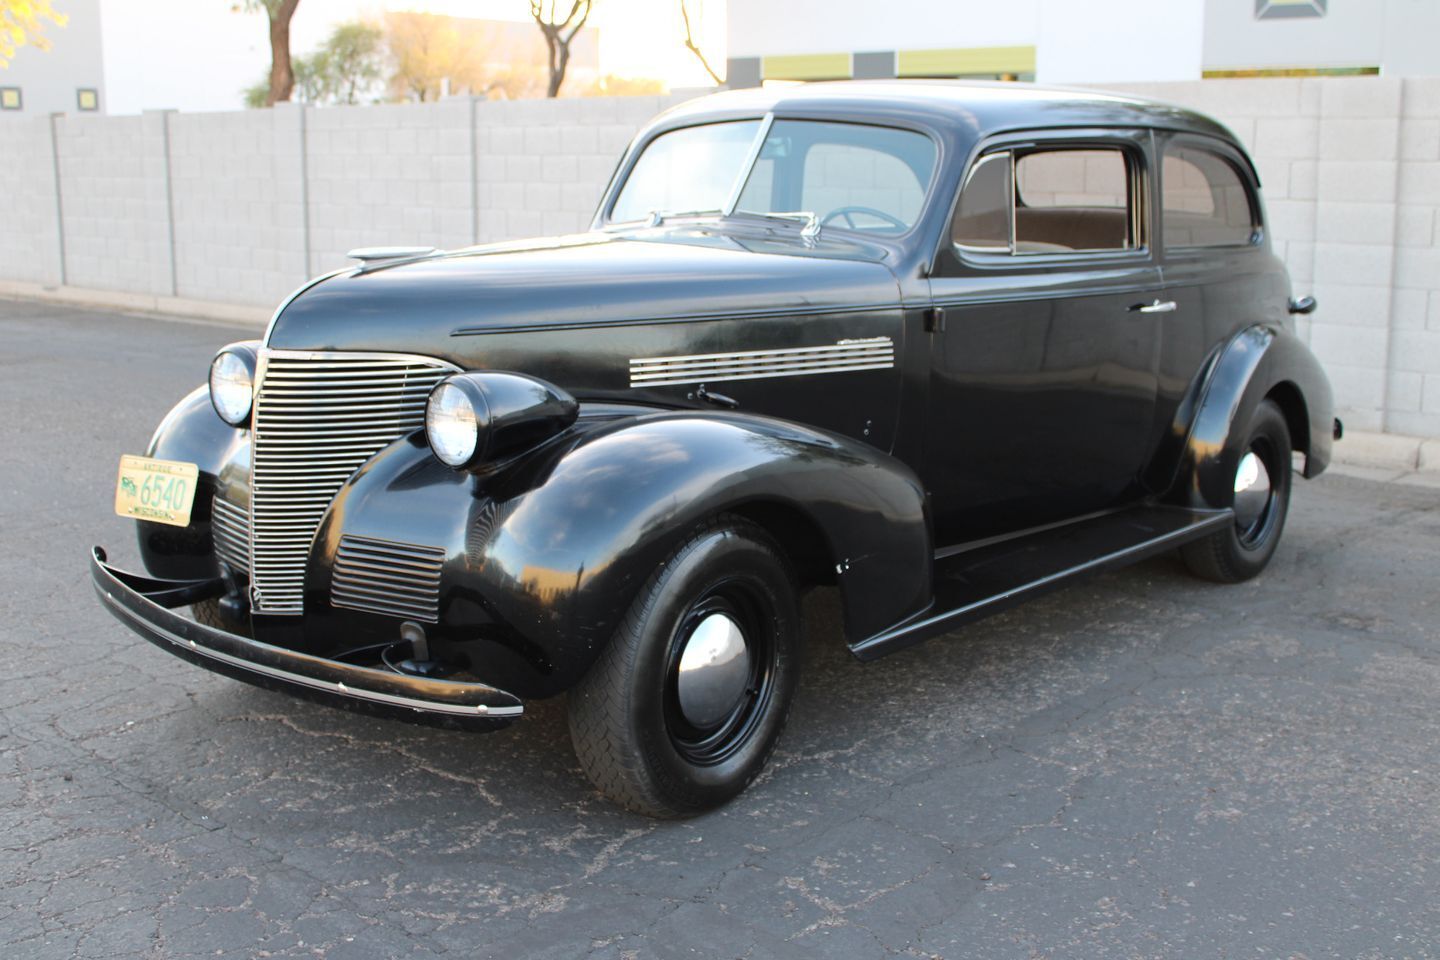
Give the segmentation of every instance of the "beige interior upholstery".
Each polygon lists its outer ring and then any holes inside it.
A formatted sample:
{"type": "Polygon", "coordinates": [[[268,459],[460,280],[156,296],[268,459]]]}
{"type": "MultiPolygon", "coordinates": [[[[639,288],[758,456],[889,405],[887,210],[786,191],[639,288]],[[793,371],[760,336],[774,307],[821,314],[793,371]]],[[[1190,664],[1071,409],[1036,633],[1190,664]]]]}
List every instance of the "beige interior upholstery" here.
{"type": "Polygon", "coordinates": [[[1128,212],[1123,208],[1095,207],[1075,207],[1031,208],[1023,207],[1016,210],[1016,232],[1017,248],[1028,242],[1053,245],[1075,250],[1124,249],[1128,244],[1128,212]]]}

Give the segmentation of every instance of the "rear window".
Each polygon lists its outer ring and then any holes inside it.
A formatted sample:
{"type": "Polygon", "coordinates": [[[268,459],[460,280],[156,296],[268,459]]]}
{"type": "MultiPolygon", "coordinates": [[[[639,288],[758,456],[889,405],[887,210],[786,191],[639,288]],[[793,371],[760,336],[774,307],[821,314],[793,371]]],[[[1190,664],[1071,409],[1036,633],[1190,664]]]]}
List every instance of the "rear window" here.
{"type": "Polygon", "coordinates": [[[1253,242],[1256,226],[1250,195],[1239,173],[1228,160],[1216,153],[1202,148],[1171,144],[1165,151],[1161,170],[1163,238],[1167,247],[1243,246],[1253,242]]]}

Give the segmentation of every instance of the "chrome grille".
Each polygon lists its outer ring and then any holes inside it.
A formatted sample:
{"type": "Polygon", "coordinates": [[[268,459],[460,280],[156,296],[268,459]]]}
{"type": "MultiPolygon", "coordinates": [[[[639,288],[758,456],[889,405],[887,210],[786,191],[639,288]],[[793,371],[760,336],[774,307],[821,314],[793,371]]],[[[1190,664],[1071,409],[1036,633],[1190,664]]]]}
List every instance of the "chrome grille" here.
{"type": "Polygon", "coordinates": [[[325,511],[347,479],[383,447],[423,426],[425,400],[433,387],[457,368],[428,358],[408,355],[263,351],[254,414],[254,453],[251,498],[251,552],[252,606],[258,613],[297,614],[303,613],[304,574],[310,546],[325,511]]]}
{"type": "Polygon", "coordinates": [[[441,571],[445,552],[442,548],[346,535],[342,537],[335,561],[332,586],[333,606],[434,623],[439,621],[439,595],[441,571]]]}
{"type": "Polygon", "coordinates": [[[249,562],[250,518],[245,508],[232,504],[218,495],[214,498],[212,512],[212,536],[217,557],[237,573],[248,574],[249,562]]]}

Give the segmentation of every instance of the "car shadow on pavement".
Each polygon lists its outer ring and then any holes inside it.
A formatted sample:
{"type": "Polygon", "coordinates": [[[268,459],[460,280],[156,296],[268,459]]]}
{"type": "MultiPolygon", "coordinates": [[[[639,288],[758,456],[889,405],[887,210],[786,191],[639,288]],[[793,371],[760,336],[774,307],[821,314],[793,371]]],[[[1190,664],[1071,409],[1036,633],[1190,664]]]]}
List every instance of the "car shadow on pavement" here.
{"type": "MultiPolygon", "coordinates": [[[[350,714],[215,677],[193,700],[194,711],[173,715],[158,736],[170,745],[189,743],[193,754],[185,789],[218,823],[252,822],[250,829],[264,831],[267,820],[361,810],[378,819],[439,821],[467,836],[475,823],[543,820],[559,812],[623,823],[650,822],[611,807],[583,778],[570,747],[564,696],[527,703],[525,718],[509,728],[485,734],[444,731],[350,714]]],[[[801,689],[771,768],[726,810],[742,814],[785,797],[805,779],[839,782],[852,792],[857,780],[872,788],[904,775],[914,755],[906,744],[966,743],[1001,730],[1005,718],[1043,709],[1052,698],[1085,689],[1085,662],[1141,637],[1157,638],[1164,628],[1137,629],[1155,595],[1181,593],[1195,583],[1174,560],[1161,558],[1038,601],[873,663],[861,664],[846,651],[836,590],[814,590],[805,600],[806,634],[801,689]]]]}

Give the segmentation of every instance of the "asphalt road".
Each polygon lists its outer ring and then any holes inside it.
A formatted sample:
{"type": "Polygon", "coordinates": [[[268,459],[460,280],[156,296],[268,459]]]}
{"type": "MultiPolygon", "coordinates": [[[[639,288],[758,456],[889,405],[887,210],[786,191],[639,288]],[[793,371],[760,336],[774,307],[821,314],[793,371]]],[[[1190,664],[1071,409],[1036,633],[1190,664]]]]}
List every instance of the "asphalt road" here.
{"type": "Polygon", "coordinates": [[[1237,588],[1196,582],[1170,557],[1105,577],[867,667],[843,652],[833,596],[813,595],[802,692],[771,770],[728,809],[685,823],[655,823],[615,810],[593,792],[573,761],[561,701],[535,704],[524,722],[492,736],[438,732],[334,712],[220,678],[165,655],[115,623],[91,594],[86,550],[98,542],[124,563],[135,557],[131,527],[110,513],[116,458],[142,450],[158,418],[203,377],[214,348],[251,332],[0,300],[0,763],[0,957],[743,957],[1376,958],[1440,956],[1440,610],[1440,490],[1331,477],[1297,485],[1288,531],[1269,573],[1237,588]]]}

